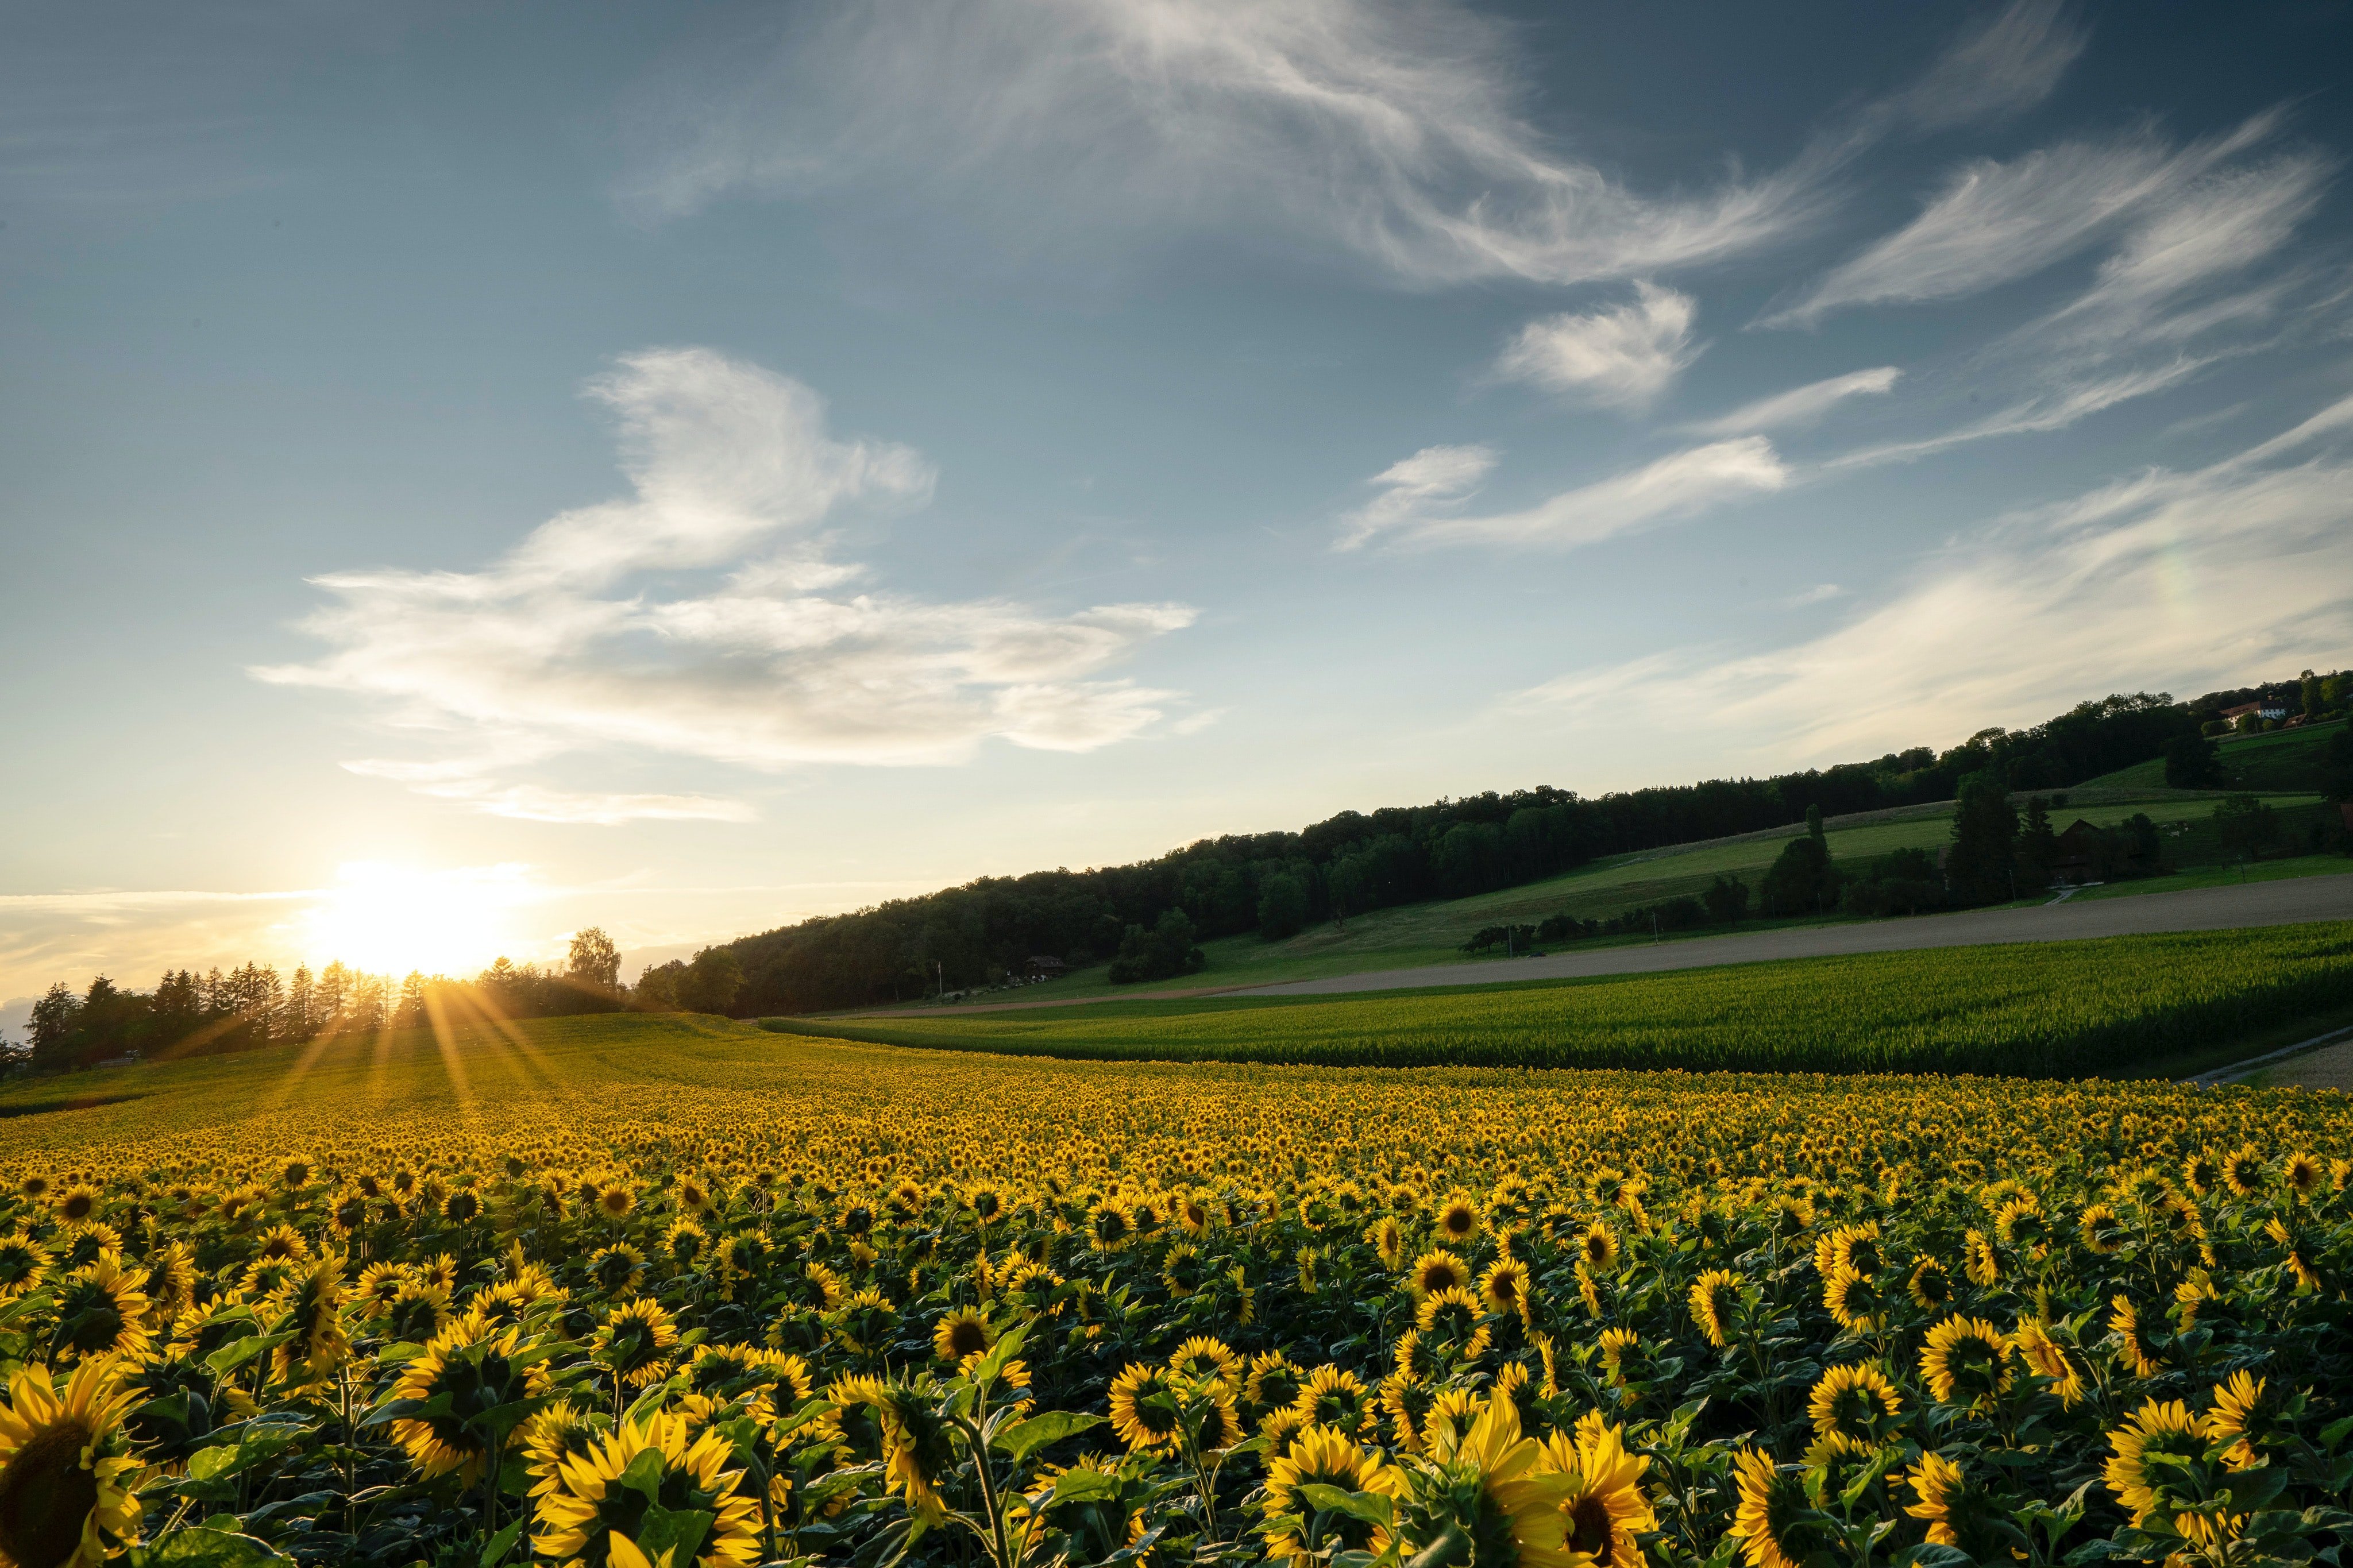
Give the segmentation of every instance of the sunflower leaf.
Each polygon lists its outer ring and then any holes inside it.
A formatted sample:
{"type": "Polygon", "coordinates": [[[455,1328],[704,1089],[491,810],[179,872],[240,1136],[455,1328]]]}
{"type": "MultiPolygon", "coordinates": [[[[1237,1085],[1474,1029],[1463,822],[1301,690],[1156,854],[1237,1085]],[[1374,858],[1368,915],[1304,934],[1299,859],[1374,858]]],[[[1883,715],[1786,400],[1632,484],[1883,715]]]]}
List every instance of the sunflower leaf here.
{"type": "Polygon", "coordinates": [[[290,1564],[292,1560],[251,1536],[206,1525],[172,1531],[149,1544],[132,1548],[123,1559],[126,1568],[262,1568],[275,1564],[290,1564]]]}
{"type": "Polygon", "coordinates": [[[1039,1447],[1104,1424],[1104,1416],[1063,1411],[1050,1411],[1018,1422],[998,1434],[995,1444],[1017,1463],[1024,1461],[1039,1447]]]}
{"type": "Polygon", "coordinates": [[[1324,1483],[1305,1483],[1298,1488],[1299,1496],[1318,1511],[1338,1513],[1386,1528],[1394,1524],[1394,1510],[1391,1500],[1379,1494],[1349,1490],[1324,1483]]]}

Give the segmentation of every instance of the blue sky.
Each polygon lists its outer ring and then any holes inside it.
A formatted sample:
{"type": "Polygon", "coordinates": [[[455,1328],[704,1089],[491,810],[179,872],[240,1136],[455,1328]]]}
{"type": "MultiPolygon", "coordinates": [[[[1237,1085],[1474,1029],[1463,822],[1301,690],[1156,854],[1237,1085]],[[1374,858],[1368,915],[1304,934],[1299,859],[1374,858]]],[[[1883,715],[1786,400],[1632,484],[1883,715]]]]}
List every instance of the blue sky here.
{"type": "Polygon", "coordinates": [[[1336,810],[1545,783],[1587,791],[1839,761],[2027,721],[2109,689],[2202,690],[2353,653],[2352,389],[2342,71],[2353,25],[2337,6],[1486,7],[1301,0],[928,0],[867,6],[11,6],[0,61],[0,647],[8,835],[0,843],[0,995],[250,957],[456,965],[554,952],[575,926],[603,923],[635,960],[981,874],[1141,858],[1206,834],[1299,826],[1336,810]]]}

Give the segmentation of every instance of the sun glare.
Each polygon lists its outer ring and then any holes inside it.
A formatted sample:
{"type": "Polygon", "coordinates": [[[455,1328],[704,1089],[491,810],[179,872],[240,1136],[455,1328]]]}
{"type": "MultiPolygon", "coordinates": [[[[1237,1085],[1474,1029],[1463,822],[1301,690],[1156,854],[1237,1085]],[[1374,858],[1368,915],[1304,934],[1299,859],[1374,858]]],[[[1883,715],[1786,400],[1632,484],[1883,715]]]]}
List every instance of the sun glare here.
{"type": "Polygon", "coordinates": [[[337,961],[371,972],[402,973],[414,970],[459,975],[475,973],[502,952],[513,953],[518,936],[512,911],[533,898],[533,889],[523,867],[512,865],[434,871],[374,862],[353,862],[339,867],[337,887],[309,913],[306,948],[313,962],[337,961]]]}

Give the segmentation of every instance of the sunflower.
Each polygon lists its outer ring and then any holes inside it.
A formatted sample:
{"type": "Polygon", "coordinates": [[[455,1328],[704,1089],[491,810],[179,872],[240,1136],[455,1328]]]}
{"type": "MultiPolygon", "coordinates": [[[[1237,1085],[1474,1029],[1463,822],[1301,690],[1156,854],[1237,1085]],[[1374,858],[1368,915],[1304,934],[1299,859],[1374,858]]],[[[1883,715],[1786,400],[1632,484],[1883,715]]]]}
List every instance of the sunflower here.
{"type": "Polygon", "coordinates": [[[1484,1226],[1484,1218],[1477,1200],[1461,1188],[1455,1188],[1440,1201],[1432,1216],[1432,1224],[1438,1234],[1450,1242],[1460,1245],[1470,1241],[1481,1232],[1484,1226]]]}
{"type": "Polygon", "coordinates": [[[1825,1308],[1842,1329],[1862,1334],[1884,1325],[1887,1307],[1876,1281],[1844,1265],[1835,1265],[1824,1285],[1825,1308]]]}
{"type": "Polygon", "coordinates": [[[396,1342],[426,1343],[441,1332],[450,1316],[447,1292],[425,1280],[409,1276],[400,1277],[392,1300],[381,1311],[385,1332],[396,1342]]]}
{"type": "Polygon", "coordinates": [[[53,1214],[59,1224],[69,1226],[83,1225],[94,1219],[98,1213],[100,1202],[100,1194],[88,1185],[76,1184],[59,1194],[53,1205],[53,1214]]]}
{"type": "Polygon", "coordinates": [[[253,1257],[255,1262],[301,1262],[309,1257],[311,1249],[307,1238],[290,1226],[280,1224],[264,1232],[258,1242],[253,1257]]]}
{"type": "Polygon", "coordinates": [[[543,1532],[533,1539],[533,1552],[572,1568],[625,1562],[621,1542],[636,1554],[635,1540],[650,1510],[704,1512],[713,1517],[696,1560],[701,1568],[744,1568],[760,1558],[760,1503],[739,1486],[743,1474],[724,1468],[733,1450],[726,1438],[712,1432],[690,1441],[681,1420],[671,1415],[657,1414],[594,1440],[585,1454],[559,1462],[557,1488],[541,1497],[537,1512],[543,1532]],[[659,1455],[659,1468],[649,1478],[640,1456],[659,1455]]]}
{"type": "Polygon", "coordinates": [[[0,1238],[0,1304],[14,1300],[37,1288],[48,1273],[51,1258],[49,1250],[25,1230],[0,1238]]]}
{"type": "Polygon", "coordinates": [[[1989,1406],[2009,1389],[2013,1375],[2009,1363],[2013,1349],[2009,1340],[1991,1322],[1956,1315],[1930,1329],[1920,1357],[1921,1376],[1928,1383],[1933,1396],[1940,1403],[1963,1405],[1973,1410],[1989,1406]]]}
{"type": "Polygon", "coordinates": [[[1112,1252],[1124,1247],[1134,1237],[1136,1232],[1134,1218],[1129,1208],[1114,1197],[1096,1204],[1086,1216],[1086,1229],[1091,1245],[1098,1251],[1112,1252]]]}
{"type": "Polygon", "coordinates": [[[1745,1282],[1741,1276],[1725,1269],[1704,1270],[1690,1289],[1688,1298],[1691,1317],[1713,1346],[1725,1348],[1739,1303],[1739,1293],[1745,1282]]]}
{"type": "Polygon", "coordinates": [[[707,1232],[691,1218],[681,1218],[670,1225],[663,1233],[660,1250],[674,1268],[691,1268],[703,1253],[708,1244],[707,1232]]]}
{"type": "Polygon", "coordinates": [[[1169,1370],[1180,1378],[1193,1384],[1212,1383],[1230,1392],[1240,1388],[1243,1380],[1243,1364],[1238,1355],[1221,1341],[1211,1336],[1198,1335],[1186,1339],[1169,1359],[1169,1370]]]}
{"type": "Polygon", "coordinates": [[[2324,1181],[2324,1169],[2317,1155],[2306,1152],[2291,1155],[2283,1167],[2283,1176],[2287,1185],[2300,1200],[2308,1202],[2324,1181]]]}
{"type": "Polygon", "coordinates": [[[1548,1463],[1546,1447],[1522,1436],[1519,1410],[1508,1397],[1491,1397],[1481,1405],[1466,1429],[1452,1418],[1432,1418],[1428,1439],[1430,1457],[1452,1484],[1453,1517],[1446,1522],[1469,1539],[1472,1561],[1514,1561],[1524,1568],[1574,1568],[1587,1561],[1567,1545],[1572,1521],[1565,1508],[1577,1486],[1573,1479],[1548,1463]]]}
{"type": "Polygon", "coordinates": [[[1303,1563],[1319,1559],[1330,1546],[1380,1554],[1391,1543],[1388,1530],[1353,1516],[1322,1513],[1303,1502],[1301,1489],[1320,1483],[1348,1492],[1369,1492],[1396,1499],[1406,1496],[1406,1478],[1376,1452],[1329,1428],[1310,1425],[1269,1468],[1261,1505],[1269,1518],[1267,1549],[1270,1558],[1303,1563]]]}
{"type": "Polygon", "coordinates": [[[1472,1278],[1470,1268],[1459,1256],[1442,1247],[1426,1253],[1416,1259],[1409,1273],[1407,1288],[1417,1300],[1439,1292],[1468,1286],[1472,1278]]]}
{"type": "Polygon", "coordinates": [[[1737,1499],[1735,1521],[1726,1534],[1741,1542],[1744,1555],[1752,1568],[1795,1568],[1814,1553],[1834,1544],[1810,1514],[1804,1483],[1798,1473],[1777,1467],[1769,1454],[1752,1448],[1736,1455],[1735,1467],[1737,1499]]]}
{"type": "Polygon", "coordinates": [[[533,1479],[530,1496],[541,1498],[561,1489],[560,1466],[565,1461],[586,1458],[600,1430],[594,1419],[567,1400],[559,1400],[526,1421],[520,1435],[525,1456],[526,1472],[533,1479]]]}
{"type": "Polygon", "coordinates": [[[832,1310],[825,1314],[825,1321],[838,1343],[856,1356],[879,1355],[890,1343],[898,1325],[898,1310],[879,1289],[869,1287],[853,1291],[832,1310]]]}
{"type": "Polygon", "coordinates": [[[1915,1265],[1906,1281],[1906,1291],[1915,1305],[1926,1310],[1935,1310],[1949,1306],[1955,1298],[1950,1278],[1943,1265],[1931,1258],[1922,1258],[1915,1265]]]}
{"type": "Polygon", "coordinates": [[[2153,1454],[2193,1461],[2204,1458],[2210,1436],[2204,1422],[2179,1401],[2161,1402],[2150,1399],[2126,1419],[2125,1426],[2108,1436],[2115,1453],[2105,1463],[2103,1478],[2139,1526],[2154,1512],[2174,1505],[2164,1490],[2167,1479],[2181,1473],[2175,1465],[2149,1463],[2153,1454]]]}
{"type": "Polygon", "coordinates": [[[1159,1450],[1173,1446],[1177,1435],[1176,1392],[1171,1374],[1164,1370],[1132,1363],[1112,1384],[1109,1393],[1109,1413],[1113,1431],[1134,1450],[1159,1450]]]}
{"type": "Polygon", "coordinates": [[[1817,1273],[1826,1280],[1841,1268],[1849,1268],[1865,1279],[1873,1278],[1883,1264],[1880,1230],[1876,1220],[1840,1226],[1817,1239],[1814,1258],[1817,1273]]]}
{"type": "Polygon", "coordinates": [[[1373,1403],[1356,1374],[1329,1363],[1316,1367],[1304,1383],[1293,1406],[1309,1425],[1326,1427],[1353,1440],[1362,1433],[1372,1418],[1373,1403]]]}
{"type": "Polygon", "coordinates": [[[2283,1426],[2276,1405],[2265,1398],[2266,1379],[2257,1378],[2242,1368],[2213,1389],[2211,1408],[2204,1419],[2204,1433],[2211,1441],[2232,1441],[2223,1458],[2235,1468],[2252,1468],[2262,1460],[2262,1445],[2283,1426]]]}
{"type": "Polygon", "coordinates": [[[969,1308],[958,1308],[944,1315],[935,1327],[932,1341],[935,1355],[941,1362],[960,1365],[969,1357],[984,1352],[995,1343],[996,1334],[986,1315],[969,1308]]]}
{"type": "Polygon", "coordinates": [[[1366,1243],[1373,1247],[1384,1268],[1394,1271],[1401,1266],[1405,1242],[1403,1230],[1395,1215],[1384,1215],[1367,1226],[1362,1236],[1366,1243]]]}
{"type": "Polygon", "coordinates": [[[1441,1337],[1459,1363],[1474,1361],[1486,1352],[1492,1338],[1482,1302],[1465,1289],[1452,1288],[1426,1296],[1416,1311],[1415,1326],[1425,1340],[1441,1337]]]}
{"type": "Polygon", "coordinates": [[[140,1395],[121,1386],[113,1359],[92,1355],[79,1363],[60,1394],[47,1368],[36,1364],[17,1372],[8,1384],[6,1409],[0,1411],[0,1561],[33,1568],[96,1568],[137,1542],[142,1507],[132,1487],[142,1464],[132,1456],[124,1418],[140,1395]]]}
{"type": "Polygon", "coordinates": [[[2244,1146],[2221,1160],[2220,1170],[2221,1183],[2235,1196],[2242,1198],[2253,1197],[2260,1192],[2264,1180],[2261,1157],[2252,1146],[2244,1146]]]}
{"type": "Polygon", "coordinates": [[[2084,1375],[2040,1321],[2030,1318],[2021,1322],[2010,1341],[2032,1372],[2050,1383],[2052,1392],[2060,1399],[2063,1409],[2072,1409],[2083,1398],[2084,1375]]]}
{"type": "Polygon", "coordinates": [[[628,1217],[636,1208],[636,1195],[631,1186],[617,1182],[598,1188],[594,1200],[595,1210],[608,1222],[617,1224],[628,1217]]]}
{"type": "Polygon", "coordinates": [[[1866,1448],[1876,1447],[1894,1436],[1902,1403],[1897,1391],[1878,1365],[1866,1363],[1834,1365],[1816,1383],[1809,1397],[1808,1413],[1817,1434],[1824,1437],[1836,1436],[1866,1448]]]}
{"type": "Polygon", "coordinates": [[[1596,1220],[1583,1231],[1577,1239],[1577,1249],[1582,1265],[1594,1272],[1607,1272],[1617,1263],[1621,1248],[1615,1232],[1603,1221],[1596,1220]]]}
{"type": "Polygon", "coordinates": [[[1382,1381],[1378,1392],[1381,1407],[1388,1418],[1394,1440],[1391,1446],[1398,1451],[1412,1453],[1423,1452],[1422,1426],[1438,1396],[1435,1389],[1428,1383],[1400,1370],[1382,1381]]]}
{"type": "Polygon", "coordinates": [[[1960,1467],[1932,1449],[1904,1477],[1917,1501],[1906,1508],[1906,1513],[1927,1523],[1926,1538],[1929,1543],[1957,1548],[1980,1562],[2003,1560],[2007,1555],[1996,1531],[2005,1511],[1982,1486],[1970,1481],[1960,1467]]]}
{"type": "Polygon", "coordinates": [[[146,1352],[153,1336],[147,1323],[152,1303],[143,1290],[144,1271],[124,1271],[111,1252],[69,1274],[54,1291],[56,1323],[50,1341],[51,1360],[66,1363],[83,1357],[112,1355],[134,1360],[146,1352]]]}
{"type": "Polygon", "coordinates": [[[275,1331],[294,1336],[275,1348],[272,1363],[273,1374],[281,1382],[298,1387],[316,1387],[347,1361],[352,1348],[342,1321],[344,1258],[335,1254],[322,1254],[298,1280],[275,1331]]]}
{"type": "Polygon", "coordinates": [[[646,1259],[637,1247],[625,1241],[602,1247],[591,1255],[587,1267],[588,1277],[603,1293],[610,1297],[624,1298],[635,1293],[643,1276],[646,1259]]]}
{"type": "Polygon", "coordinates": [[[1605,1381],[1613,1386],[1623,1388],[1631,1381],[1641,1381],[1643,1359],[1638,1334],[1630,1329],[1613,1327],[1603,1331],[1599,1344],[1606,1373],[1605,1381]]]}
{"type": "Polygon", "coordinates": [[[1261,1409],[1283,1409],[1293,1405],[1304,1384],[1304,1372],[1280,1352],[1267,1352],[1253,1357],[1241,1392],[1246,1402],[1261,1409]]]}
{"type": "Polygon", "coordinates": [[[2202,1152],[2186,1157],[2182,1164],[2183,1181],[2194,1195],[2204,1196],[2222,1181],[2221,1164],[2211,1155],[2202,1152]]]}
{"type": "Polygon", "coordinates": [[[666,1309],[652,1299],[638,1298],[612,1308],[590,1342],[590,1359],[612,1375],[619,1385],[640,1388],[659,1380],[669,1373],[670,1351],[679,1341],[675,1321],[666,1309]]]}
{"type": "Polygon", "coordinates": [[[2264,1233],[2283,1249],[2285,1262],[2297,1279],[2299,1289],[2315,1291],[2320,1288],[2319,1276],[2310,1266],[2305,1256],[2305,1249],[2295,1228],[2283,1217],[2275,1215],[2265,1223],[2264,1233]]]}
{"type": "Polygon", "coordinates": [[[845,1385],[854,1384],[858,1399],[872,1411],[878,1424],[887,1488],[901,1496],[919,1517],[936,1523],[944,1517],[944,1504],[936,1488],[952,1467],[954,1458],[946,1426],[916,1388],[872,1378],[845,1380],[845,1385]]]}
{"type": "Polygon", "coordinates": [[[1492,1311],[1503,1316],[1526,1314],[1530,1271],[1524,1262],[1507,1257],[1497,1259],[1480,1279],[1480,1292],[1492,1311]]]}
{"type": "Polygon", "coordinates": [[[1994,1247],[1981,1232],[1971,1228],[1965,1233],[1963,1247],[1965,1273],[1971,1282],[1981,1287],[1991,1287],[2000,1279],[2000,1262],[1994,1247]]]}
{"type": "Polygon", "coordinates": [[[2118,1355],[2134,1376],[2147,1379],[2165,1370],[2166,1364],[2150,1340],[2137,1309],[2127,1297],[2118,1294],[2112,1298],[2113,1311],[2106,1325],[2119,1341],[2118,1355]]]}
{"type": "Polygon", "coordinates": [[[482,1421],[492,1410],[524,1400],[529,1393],[527,1370],[513,1360],[524,1348],[519,1329],[495,1330],[470,1318],[456,1323],[433,1339],[423,1352],[407,1363],[392,1393],[395,1409],[439,1405],[432,1415],[404,1415],[391,1422],[391,1435],[401,1444],[425,1479],[455,1472],[461,1489],[473,1485],[491,1450],[491,1434],[482,1421]]]}
{"type": "Polygon", "coordinates": [[[1564,1546],[1577,1568],[1642,1568],[1644,1560],[1637,1537],[1659,1528],[1655,1515],[1641,1487],[1650,1460],[1626,1452],[1622,1427],[1606,1426],[1598,1412],[1589,1412],[1578,1420],[1573,1435],[1556,1432],[1546,1440],[1537,1468],[1568,1478],[1569,1486],[1557,1504],[1564,1526],[1564,1546]]]}
{"type": "Polygon", "coordinates": [[[2024,1248],[2037,1246],[2050,1239],[2051,1226],[2038,1199],[2031,1193],[2021,1193],[2003,1205],[1994,1216],[1995,1236],[2003,1245],[2024,1248]]]}

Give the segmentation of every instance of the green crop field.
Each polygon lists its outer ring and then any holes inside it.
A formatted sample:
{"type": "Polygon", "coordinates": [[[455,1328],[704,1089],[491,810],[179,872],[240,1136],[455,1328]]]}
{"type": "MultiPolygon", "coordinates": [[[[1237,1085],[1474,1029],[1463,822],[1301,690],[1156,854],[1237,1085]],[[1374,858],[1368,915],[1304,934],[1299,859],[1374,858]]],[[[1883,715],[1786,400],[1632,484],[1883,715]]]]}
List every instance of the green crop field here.
{"type": "Polygon", "coordinates": [[[853,1024],[834,1020],[765,1020],[778,1030],[915,1047],[1103,1059],[1219,1060],[1364,1066],[1458,1066],[1853,1072],[1969,1072],[2046,1076],[2141,1070],[2282,1024],[2353,1006],[2353,922],[1823,958],[1502,988],[1476,987],[1344,998],[1202,998],[853,1024]]]}

